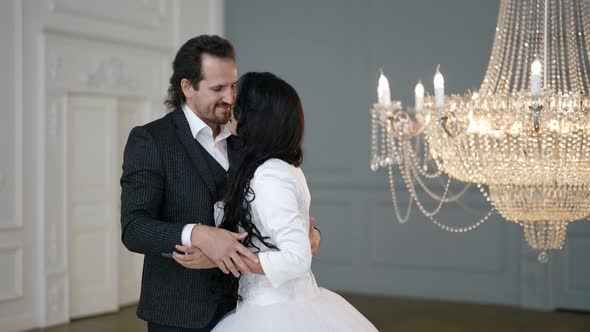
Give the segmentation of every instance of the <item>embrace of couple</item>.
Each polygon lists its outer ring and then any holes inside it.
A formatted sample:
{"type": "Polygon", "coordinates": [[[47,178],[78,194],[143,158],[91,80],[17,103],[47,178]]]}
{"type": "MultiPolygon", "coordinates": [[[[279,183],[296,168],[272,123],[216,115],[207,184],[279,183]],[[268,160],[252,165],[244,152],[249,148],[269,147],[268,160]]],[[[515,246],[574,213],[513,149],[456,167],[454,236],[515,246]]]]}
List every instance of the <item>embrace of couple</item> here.
{"type": "Polygon", "coordinates": [[[121,204],[122,241],[129,250],[145,255],[137,316],[148,322],[148,331],[306,331],[376,331],[375,327],[352,306],[338,295],[318,286],[310,269],[312,258],[319,246],[320,235],[309,216],[310,194],[301,168],[304,115],[299,96],[292,86],[271,73],[246,73],[238,80],[233,46],[222,37],[203,35],[189,40],[179,50],[174,60],[166,104],[170,112],[160,119],[132,129],[124,153],[121,204]]]}

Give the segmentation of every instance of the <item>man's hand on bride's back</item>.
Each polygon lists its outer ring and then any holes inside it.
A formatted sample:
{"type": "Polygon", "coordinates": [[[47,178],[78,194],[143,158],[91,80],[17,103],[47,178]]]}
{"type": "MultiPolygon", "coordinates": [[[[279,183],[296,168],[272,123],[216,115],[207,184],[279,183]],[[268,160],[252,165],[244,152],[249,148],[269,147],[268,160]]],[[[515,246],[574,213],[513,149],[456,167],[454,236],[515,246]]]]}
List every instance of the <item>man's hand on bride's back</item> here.
{"type": "Polygon", "coordinates": [[[226,274],[231,273],[238,278],[241,273],[252,273],[243,259],[249,259],[254,263],[258,263],[258,258],[252,252],[242,245],[239,241],[245,237],[248,233],[234,233],[227,230],[215,227],[203,225],[196,225],[193,229],[191,236],[191,242],[193,246],[201,250],[207,256],[226,274]]]}

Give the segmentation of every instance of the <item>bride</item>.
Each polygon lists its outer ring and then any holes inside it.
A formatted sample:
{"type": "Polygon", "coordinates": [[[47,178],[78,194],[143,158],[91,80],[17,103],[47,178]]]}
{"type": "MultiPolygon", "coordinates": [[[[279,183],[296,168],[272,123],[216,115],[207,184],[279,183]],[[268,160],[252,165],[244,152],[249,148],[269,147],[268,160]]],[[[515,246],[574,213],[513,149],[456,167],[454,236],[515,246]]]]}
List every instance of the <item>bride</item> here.
{"type": "Polygon", "coordinates": [[[303,160],[302,143],[304,127],[304,113],[298,94],[288,83],[270,73],[247,73],[238,80],[237,96],[232,112],[231,131],[235,136],[234,144],[239,156],[229,169],[227,191],[225,195],[223,217],[220,227],[233,231],[244,231],[248,234],[242,243],[256,253],[259,262],[255,264],[246,260],[253,274],[243,274],[239,280],[239,301],[234,312],[226,316],[213,330],[217,332],[248,331],[262,332],[269,331],[352,331],[356,332],[377,331],[375,327],[351,305],[338,295],[324,288],[319,288],[310,269],[312,258],[308,234],[310,226],[309,216],[310,196],[305,177],[300,167],[303,160]]]}

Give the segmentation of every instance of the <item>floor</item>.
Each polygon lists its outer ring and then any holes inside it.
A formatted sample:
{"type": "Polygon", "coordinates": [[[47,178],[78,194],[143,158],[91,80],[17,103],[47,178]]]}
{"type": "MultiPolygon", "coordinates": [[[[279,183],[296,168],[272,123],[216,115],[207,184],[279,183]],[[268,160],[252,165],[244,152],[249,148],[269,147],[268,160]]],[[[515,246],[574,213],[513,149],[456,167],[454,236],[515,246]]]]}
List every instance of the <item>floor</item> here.
{"type": "MultiPolygon", "coordinates": [[[[382,332],[398,332],[402,331],[423,332],[522,332],[590,332],[590,313],[560,312],[544,312],[518,309],[498,306],[411,299],[378,297],[362,295],[342,294],[348,300],[371,321],[382,332]]],[[[136,318],[135,313],[136,306],[124,308],[117,313],[76,320],[71,323],[37,331],[56,332],[92,332],[121,331],[130,332],[146,330],[145,323],[136,318]]]]}

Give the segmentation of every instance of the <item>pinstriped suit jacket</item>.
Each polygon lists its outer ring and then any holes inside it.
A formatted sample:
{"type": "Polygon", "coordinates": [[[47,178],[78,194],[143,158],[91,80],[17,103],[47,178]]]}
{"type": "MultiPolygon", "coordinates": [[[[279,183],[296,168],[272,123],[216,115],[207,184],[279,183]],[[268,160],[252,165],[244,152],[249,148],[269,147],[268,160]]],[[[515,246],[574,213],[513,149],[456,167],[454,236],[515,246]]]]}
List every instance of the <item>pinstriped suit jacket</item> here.
{"type": "Polygon", "coordinates": [[[229,302],[234,302],[235,289],[228,290],[220,299],[214,300],[214,290],[231,287],[235,288],[227,278],[220,278],[221,273],[218,269],[198,270],[186,269],[164,254],[172,254],[175,245],[181,244],[181,231],[186,223],[198,223],[214,226],[213,205],[220,197],[225,186],[225,171],[192,136],[188,122],[181,109],[177,109],[162,118],[132,130],[125,148],[123,165],[121,207],[122,242],[131,251],[144,254],[144,261],[140,300],[137,312],[138,318],[162,325],[198,328],[209,325],[213,319],[218,319],[216,312],[221,301],[226,308],[229,302]]]}

